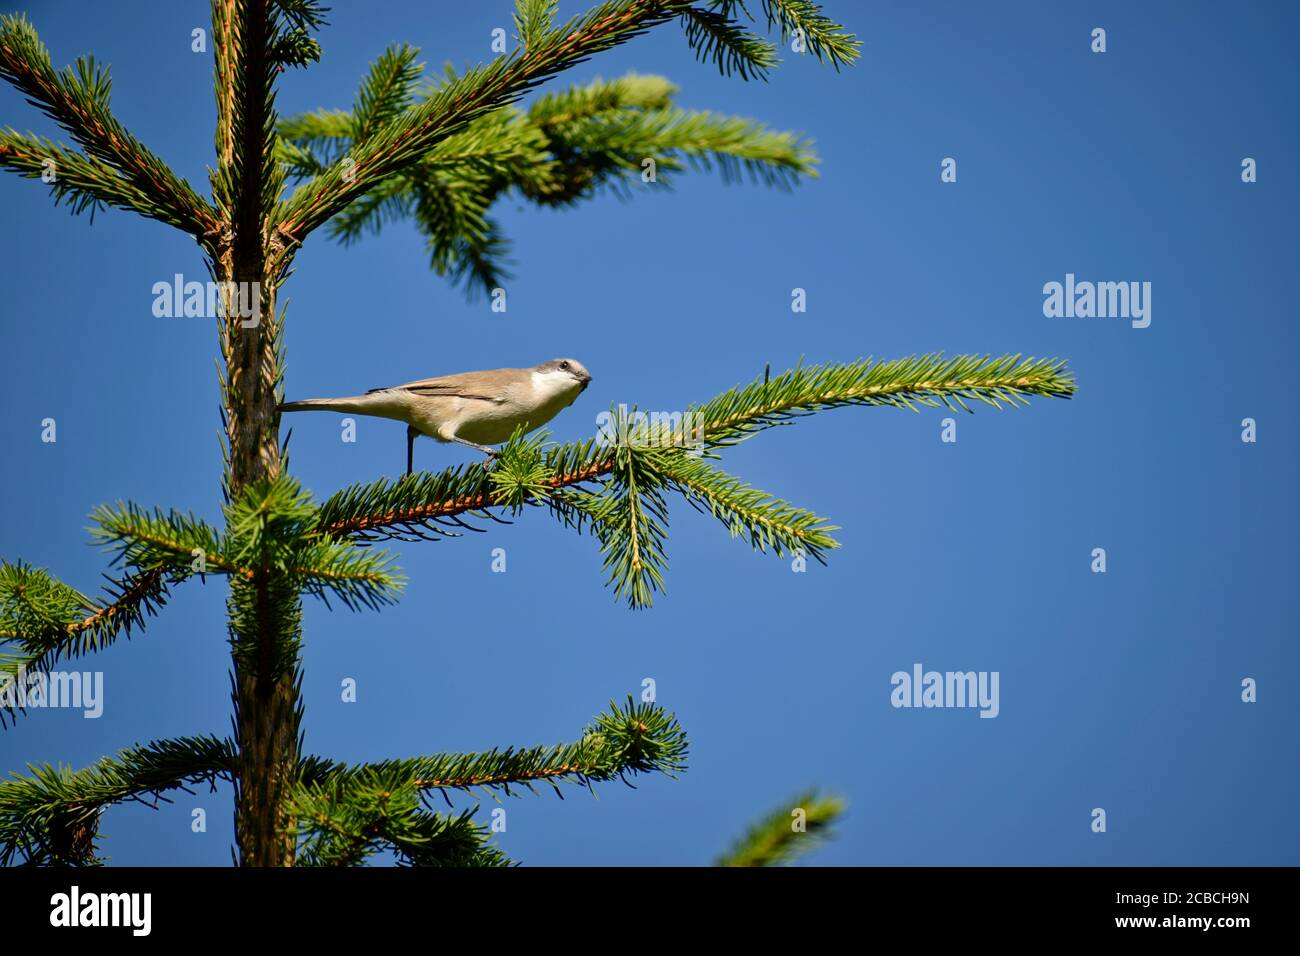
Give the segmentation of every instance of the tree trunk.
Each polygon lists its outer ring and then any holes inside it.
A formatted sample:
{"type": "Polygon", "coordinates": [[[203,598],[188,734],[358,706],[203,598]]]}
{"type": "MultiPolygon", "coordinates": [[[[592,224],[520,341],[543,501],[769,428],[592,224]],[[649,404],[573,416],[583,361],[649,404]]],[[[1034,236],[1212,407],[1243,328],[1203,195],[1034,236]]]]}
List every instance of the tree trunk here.
{"type": "MultiPolygon", "coordinates": [[[[291,583],[272,571],[249,580],[233,578],[230,602],[232,619],[253,623],[231,633],[236,736],[240,750],[236,791],[235,832],[241,866],[292,866],[295,857],[286,806],[296,774],[299,735],[298,664],[300,600],[291,583]],[[253,607],[254,615],[235,616],[236,606],[253,607]]],[[[245,250],[236,247],[216,271],[219,281],[257,282],[261,301],[255,326],[228,307],[222,333],[225,362],[225,412],[228,459],[227,492],[233,497],[253,483],[280,474],[281,460],[278,434],[277,387],[281,368],[275,278],[268,274],[261,248],[245,250]]]]}
{"type": "MultiPolygon", "coordinates": [[[[241,317],[231,303],[231,285],[224,285],[225,316],[221,320],[221,345],[224,362],[223,407],[227,449],[226,495],[233,498],[255,483],[281,474],[277,389],[282,375],[281,319],[276,310],[276,295],[290,258],[279,236],[267,228],[267,214],[280,189],[280,179],[271,160],[274,142],[271,86],[278,69],[270,60],[273,18],[269,0],[214,0],[213,27],[216,69],[218,175],[214,177],[214,196],[223,219],[224,232],[210,243],[213,279],[236,284],[236,298],[246,301],[256,287],[256,318],[241,317]]],[[[232,578],[230,602],[234,721],[239,752],[235,796],[235,833],[241,866],[292,866],[296,847],[287,808],[299,763],[299,697],[300,597],[289,580],[274,572],[261,572],[252,579],[232,578]]]]}

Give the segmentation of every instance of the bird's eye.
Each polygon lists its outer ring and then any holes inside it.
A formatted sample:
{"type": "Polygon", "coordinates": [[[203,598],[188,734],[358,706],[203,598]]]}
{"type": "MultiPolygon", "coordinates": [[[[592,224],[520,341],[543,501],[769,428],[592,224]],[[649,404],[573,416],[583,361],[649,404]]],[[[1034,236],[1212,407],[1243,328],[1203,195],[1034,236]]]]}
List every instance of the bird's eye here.
{"type": "Polygon", "coordinates": [[[568,370],[570,366],[568,362],[566,361],[560,363],[560,369],[568,370]]]}

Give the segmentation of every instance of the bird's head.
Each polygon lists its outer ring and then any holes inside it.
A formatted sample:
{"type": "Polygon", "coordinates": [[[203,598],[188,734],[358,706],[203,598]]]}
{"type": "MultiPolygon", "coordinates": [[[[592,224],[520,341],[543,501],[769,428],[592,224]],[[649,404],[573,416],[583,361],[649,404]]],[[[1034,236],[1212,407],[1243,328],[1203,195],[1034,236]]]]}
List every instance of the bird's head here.
{"type": "Polygon", "coordinates": [[[581,362],[571,358],[556,358],[537,366],[534,371],[553,380],[557,385],[561,385],[567,390],[576,386],[579,391],[584,390],[591,381],[592,376],[581,362]]]}

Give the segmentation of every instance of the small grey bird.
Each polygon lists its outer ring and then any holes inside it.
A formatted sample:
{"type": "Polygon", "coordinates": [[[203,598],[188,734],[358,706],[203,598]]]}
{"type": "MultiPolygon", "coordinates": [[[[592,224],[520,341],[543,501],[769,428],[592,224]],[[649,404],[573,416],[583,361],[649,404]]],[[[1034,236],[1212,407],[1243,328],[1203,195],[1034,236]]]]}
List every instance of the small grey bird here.
{"type": "Polygon", "coordinates": [[[425,379],[394,387],[372,390],[361,396],[302,400],[279,405],[282,412],[324,410],[388,418],[407,423],[407,474],[411,474],[414,439],[422,434],[442,442],[454,442],[478,449],[491,457],[498,453],[488,445],[505,443],[519,426],[527,433],[544,425],[575,400],[591,381],[591,375],[579,361],[569,358],[556,358],[531,368],[507,368],[462,373],[425,379]]]}

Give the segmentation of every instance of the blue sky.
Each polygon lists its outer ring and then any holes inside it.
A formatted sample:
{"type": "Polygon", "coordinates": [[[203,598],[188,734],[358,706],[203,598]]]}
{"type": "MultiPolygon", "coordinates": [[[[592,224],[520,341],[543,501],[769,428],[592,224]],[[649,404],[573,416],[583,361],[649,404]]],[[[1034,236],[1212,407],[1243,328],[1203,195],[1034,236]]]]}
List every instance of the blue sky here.
{"type": "MultiPolygon", "coordinates": [[[[693,175],[627,202],[604,196],[566,213],[499,205],[517,260],[504,316],[431,274],[420,238],[404,224],[346,250],[318,233],[302,252],[286,288],[289,397],[344,394],[433,374],[578,356],[595,374],[591,388],[552,425],[558,440],[586,438],[611,402],[678,410],[773,367],[935,351],[1068,357],[1080,384],[1077,398],[959,417],[956,444],[939,440],[945,410],[839,409],[763,435],[725,455],[729,471],[831,518],[845,547],[803,575],[738,541],[679,501],[672,512],[667,590],[651,611],[629,612],[604,588],[597,546],[538,513],[465,539],[397,548],[410,585],[399,606],[358,614],[305,605],[306,748],[345,761],[573,740],[591,716],[651,678],[690,736],[690,769],[680,777],[510,800],[502,849],[527,864],[706,864],[755,816],[812,783],[844,795],[850,804],[836,840],[809,859],[820,864],[1300,864],[1295,679],[1297,434],[1292,416],[1297,239],[1297,10],[1292,4],[1026,3],[827,3],[865,42],[861,63],[840,74],[792,55],[766,84],[727,79],[696,61],[673,25],[578,67],[564,82],[646,71],[678,82],[682,105],[750,116],[815,138],[823,175],[788,194],[693,175]],[[891,674],[920,662],[926,669],[999,672],[1001,713],[891,707],[891,674]],[[1044,317],[1042,286],[1070,272],[1082,280],[1151,282],[1152,323],[1044,317]],[[957,183],[939,182],[944,157],[958,160],[957,183]],[[494,547],[507,549],[508,573],[490,573],[494,547]],[[340,681],[357,680],[358,703],[340,702],[340,681]],[[1257,159],[1258,183],[1241,182],[1242,158],[1257,159]],[[1107,29],[1107,52],[1090,52],[1092,28],[1107,29]],[[791,313],[794,287],[807,289],[808,312],[791,313]],[[1240,701],[1245,677],[1258,681],[1258,703],[1240,701]],[[1257,420],[1258,442],[1240,441],[1244,417],[1257,420]],[[1090,832],[1095,807],[1107,810],[1107,833],[1090,832]],[[1089,570],[1096,547],[1107,549],[1107,573],[1089,570]]],[[[81,219],[52,208],[42,184],[0,177],[2,315],[0,556],[25,559],[92,593],[106,564],[83,530],[96,503],[126,499],[219,517],[216,327],[208,320],[154,318],[151,285],[178,272],[205,279],[198,247],[180,233],[120,211],[81,219]],[[40,442],[45,417],[57,420],[57,443],[40,442]]],[[[0,769],[48,759],[76,766],[150,738],[230,731],[223,584],[186,585],[142,634],[68,667],[104,671],[105,715],[36,711],[0,735],[0,769]]],[[[212,154],[211,58],[190,53],[190,29],[206,25],[207,4],[32,3],[26,8],[60,66],[88,50],[114,68],[113,107],[126,126],[205,193],[212,154]]],[[[339,3],[323,36],[324,62],[283,77],[280,111],[349,106],[366,65],[390,42],[416,43],[430,67],[483,60],[510,3],[339,3]]],[[[229,863],[231,805],[226,788],[153,811],[128,805],[105,815],[103,851],[117,864],[229,863]],[[208,811],[208,833],[190,833],[193,808],[208,811]]],[[[338,415],[293,418],[292,472],[319,496],[402,468],[403,426],[362,419],[356,444],[341,443],[338,415]]],[[[53,126],[8,88],[0,90],[0,123],[50,133],[53,126]]],[[[422,441],[416,463],[429,469],[467,460],[474,452],[422,441]]]]}

